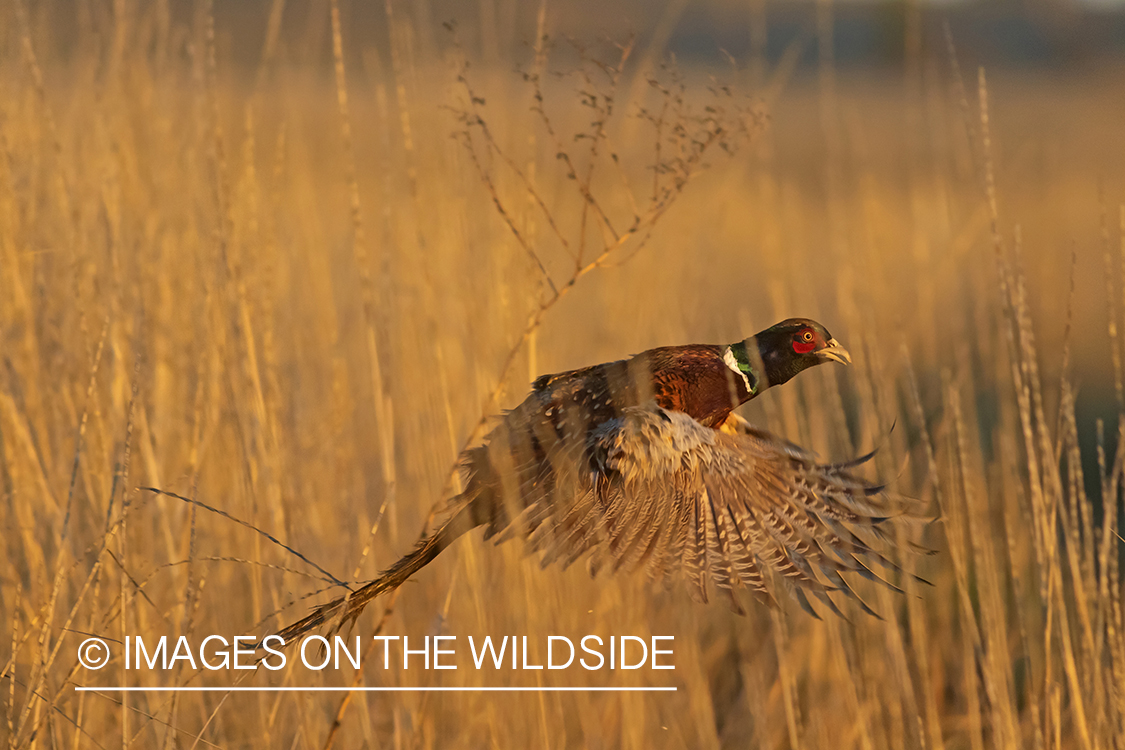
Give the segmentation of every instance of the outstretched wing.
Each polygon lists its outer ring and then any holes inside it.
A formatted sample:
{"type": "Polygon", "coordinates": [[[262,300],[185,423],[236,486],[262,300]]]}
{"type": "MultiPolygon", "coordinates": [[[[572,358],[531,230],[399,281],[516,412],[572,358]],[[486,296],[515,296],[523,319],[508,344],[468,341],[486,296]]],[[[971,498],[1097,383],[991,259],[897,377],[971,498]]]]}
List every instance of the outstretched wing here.
{"type": "MultiPolygon", "coordinates": [[[[627,409],[591,432],[579,461],[571,449],[566,458],[551,457],[551,492],[521,492],[527,505],[500,537],[524,536],[531,550],[541,553],[543,566],[556,561],[567,565],[589,553],[592,570],[646,570],[653,579],[667,581],[681,574],[695,598],[707,601],[709,581],[741,612],[733,593],[741,586],[771,605],[777,583],[788,590],[815,616],[804,592],[811,593],[839,614],[830,592],[841,592],[860,601],[841,573],[853,572],[879,581],[869,563],[897,569],[883,554],[890,542],[879,525],[903,511],[900,503],[850,471],[871,456],[844,464],[819,464],[811,453],[736,419],[718,431],[703,426],[686,414],[651,405],[627,409]]],[[[540,489],[545,476],[534,479],[540,489]]]]}

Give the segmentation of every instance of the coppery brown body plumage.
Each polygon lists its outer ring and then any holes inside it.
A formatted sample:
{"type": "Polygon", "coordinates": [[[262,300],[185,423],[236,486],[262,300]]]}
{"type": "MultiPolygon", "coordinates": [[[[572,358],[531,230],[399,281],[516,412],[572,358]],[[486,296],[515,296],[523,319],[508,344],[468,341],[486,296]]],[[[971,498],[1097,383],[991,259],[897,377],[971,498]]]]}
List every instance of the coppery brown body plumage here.
{"type": "Polygon", "coordinates": [[[586,424],[595,424],[617,416],[614,410],[653,401],[660,407],[688,414],[705,426],[719,427],[735,407],[752,397],[744,384],[723,362],[722,345],[687,345],[652,349],[628,359],[541,377],[534,382],[531,397],[543,408],[581,406],[588,409],[586,424]]]}

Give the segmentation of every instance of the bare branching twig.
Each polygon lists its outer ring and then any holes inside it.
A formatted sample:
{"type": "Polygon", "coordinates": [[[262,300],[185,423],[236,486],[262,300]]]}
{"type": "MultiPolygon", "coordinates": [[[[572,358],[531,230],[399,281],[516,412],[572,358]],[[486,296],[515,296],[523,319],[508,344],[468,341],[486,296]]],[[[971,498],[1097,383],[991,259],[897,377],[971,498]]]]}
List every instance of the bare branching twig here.
{"type": "MultiPolygon", "coordinates": [[[[624,261],[634,257],[651,239],[654,229],[694,177],[706,168],[705,157],[718,149],[730,157],[749,138],[760,116],[727,86],[714,82],[708,88],[709,99],[703,103],[689,101],[688,89],[673,59],[661,64],[658,74],[647,79],[650,102],[632,102],[633,116],[651,125],[653,162],[643,168],[653,174],[651,194],[645,205],[639,205],[629,179],[630,168],[610,145],[611,136],[625,109],[617,99],[634,47],[633,40],[614,46],[615,56],[611,64],[576,40],[566,40],[579,61],[575,70],[550,73],[548,77],[579,84],[571,92],[579,106],[593,115],[586,126],[566,135],[546,103],[556,95],[547,92],[542,68],[554,45],[546,38],[538,41],[536,66],[521,75],[530,89],[530,109],[537,115],[543,136],[551,143],[557,167],[574,189],[573,197],[580,203],[576,228],[568,232],[560,204],[550,206],[489,125],[486,99],[473,87],[468,60],[462,54],[456,72],[463,99],[452,108],[460,128],[453,135],[463,146],[498,214],[543,277],[548,290],[528,313],[527,321],[500,364],[495,385],[485,401],[483,412],[461,447],[462,451],[481,439],[518,356],[550,310],[569,294],[582,278],[624,252],[624,261]],[[561,282],[550,271],[549,247],[538,247],[518,228],[513,208],[518,198],[503,193],[501,175],[505,169],[544,218],[561,253],[571,260],[571,271],[561,282]],[[587,258],[589,224],[594,223],[601,238],[596,255],[587,258]],[[611,165],[622,184],[603,187],[595,177],[611,165]],[[627,195],[628,210],[613,208],[610,191],[627,195]]],[[[449,494],[457,469],[453,466],[443,487],[443,495],[449,494]]]]}

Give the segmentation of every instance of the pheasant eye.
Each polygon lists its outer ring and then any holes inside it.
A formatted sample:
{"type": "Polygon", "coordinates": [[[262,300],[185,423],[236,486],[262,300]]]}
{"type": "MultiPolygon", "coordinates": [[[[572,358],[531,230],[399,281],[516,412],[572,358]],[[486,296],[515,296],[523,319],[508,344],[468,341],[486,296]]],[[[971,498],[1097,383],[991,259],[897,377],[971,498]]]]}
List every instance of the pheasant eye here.
{"type": "Polygon", "coordinates": [[[797,335],[793,341],[792,347],[795,353],[800,354],[807,354],[811,352],[815,349],[815,335],[812,329],[805,329],[797,335]]]}

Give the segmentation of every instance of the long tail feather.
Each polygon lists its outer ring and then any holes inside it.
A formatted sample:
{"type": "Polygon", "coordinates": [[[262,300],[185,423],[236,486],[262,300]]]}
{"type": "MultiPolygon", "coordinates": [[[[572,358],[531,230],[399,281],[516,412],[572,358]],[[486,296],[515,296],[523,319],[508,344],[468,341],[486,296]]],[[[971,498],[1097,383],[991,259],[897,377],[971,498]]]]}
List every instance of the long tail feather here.
{"type": "Polygon", "coordinates": [[[405,555],[383,572],[379,577],[353,592],[319,607],[306,617],[286,627],[277,634],[287,643],[327,623],[335,621],[334,632],[339,630],[356,619],[370,602],[382,594],[396,589],[435,558],[458,538],[479,524],[475,519],[471,504],[466,506],[432,534],[422,538],[411,552],[405,555]]]}

